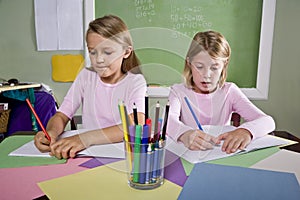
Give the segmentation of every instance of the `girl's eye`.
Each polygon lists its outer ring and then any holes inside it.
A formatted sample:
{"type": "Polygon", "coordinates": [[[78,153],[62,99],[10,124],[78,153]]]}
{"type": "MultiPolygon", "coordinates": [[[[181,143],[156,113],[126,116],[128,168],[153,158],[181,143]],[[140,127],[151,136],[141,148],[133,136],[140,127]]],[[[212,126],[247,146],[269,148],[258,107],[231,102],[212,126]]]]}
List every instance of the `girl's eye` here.
{"type": "Polygon", "coordinates": [[[219,69],[220,67],[220,65],[219,64],[215,64],[210,67],[212,71],[215,71],[219,69]]]}
{"type": "Polygon", "coordinates": [[[196,65],[196,67],[198,70],[203,69],[203,66],[201,65],[196,65]]]}
{"type": "Polygon", "coordinates": [[[203,68],[203,65],[199,64],[195,63],[197,64],[193,63],[191,63],[191,65],[197,69],[199,69],[203,68]]]}
{"type": "Polygon", "coordinates": [[[107,55],[111,55],[112,53],[112,51],[105,51],[103,52],[107,55]]]}
{"type": "Polygon", "coordinates": [[[88,52],[90,53],[89,54],[93,56],[96,55],[96,51],[92,50],[88,52]]]}

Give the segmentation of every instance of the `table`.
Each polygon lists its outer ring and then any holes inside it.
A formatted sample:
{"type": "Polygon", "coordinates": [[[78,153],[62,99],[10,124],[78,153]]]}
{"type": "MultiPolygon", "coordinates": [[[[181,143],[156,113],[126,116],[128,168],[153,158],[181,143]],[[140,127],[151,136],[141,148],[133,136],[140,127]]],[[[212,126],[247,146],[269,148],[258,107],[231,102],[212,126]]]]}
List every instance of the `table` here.
{"type": "MultiPolygon", "coordinates": [[[[43,166],[36,166],[16,168],[12,168],[0,169],[1,184],[0,189],[0,193],[2,197],[7,197],[7,199],[38,199],[40,200],[49,198],[43,194],[43,193],[36,183],[72,174],[88,170],[86,168],[80,165],[93,160],[93,158],[77,158],[75,159],[70,159],[64,164],[58,164],[43,166]],[[14,179],[19,176],[19,179],[14,179]],[[17,191],[13,190],[17,189],[17,191]]],[[[300,141],[300,139],[284,131],[283,131],[271,133],[277,135],[297,141],[300,141]]],[[[170,170],[175,170],[173,169],[165,169],[166,173],[165,173],[169,180],[173,179],[174,183],[178,177],[171,176],[168,172],[170,170]]],[[[18,132],[13,135],[19,134],[24,135],[33,134],[29,132],[18,132]]],[[[182,183],[176,183],[182,186],[186,179],[181,177],[182,183]]],[[[295,148],[300,150],[300,146],[298,143],[295,148]]]]}

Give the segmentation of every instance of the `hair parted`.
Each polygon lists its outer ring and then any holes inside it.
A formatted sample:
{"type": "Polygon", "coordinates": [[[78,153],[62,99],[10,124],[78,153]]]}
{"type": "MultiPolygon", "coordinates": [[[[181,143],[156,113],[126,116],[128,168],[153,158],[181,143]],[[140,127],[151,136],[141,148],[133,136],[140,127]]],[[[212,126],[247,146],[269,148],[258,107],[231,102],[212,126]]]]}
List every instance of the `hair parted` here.
{"type": "Polygon", "coordinates": [[[227,70],[231,54],[231,50],[230,46],[228,42],[222,34],[218,32],[210,30],[211,31],[199,32],[194,35],[194,36],[189,48],[186,56],[184,69],[183,74],[185,81],[186,86],[190,88],[194,87],[194,83],[192,75],[192,71],[190,67],[190,63],[189,63],[193,58],[195,56],[202,51],[207,51],[208,54],[214,59],[220,60],[224,61],[224,68],[223,68],[219,82],[219,87],[223,86],[226,80],[227,76],[227,70]]]}
{"type": "MultiPolygon", "coordinates": [[[[86,33],[86,39],[87,41],[88,34],[91,33],[96,33],[100,35],[105,38],[112,40],[123,46],[124,49],[131,47],[133,48],[133,44],[131,36],[128,29],[126,25],[122,19],[114,15],[106,15],[104,16],[96,19],[90,22],[89,25],[88,29],[86,33]]],[[[133,73],[141,73],[141,71],[139,67],[140,66],[140,62],[134,51],[134,49],[132,49],[132,51],[128,58],[124,59],[123,60],[122,64],[121,69],[123,73],[130,71],[133,73]]]]}

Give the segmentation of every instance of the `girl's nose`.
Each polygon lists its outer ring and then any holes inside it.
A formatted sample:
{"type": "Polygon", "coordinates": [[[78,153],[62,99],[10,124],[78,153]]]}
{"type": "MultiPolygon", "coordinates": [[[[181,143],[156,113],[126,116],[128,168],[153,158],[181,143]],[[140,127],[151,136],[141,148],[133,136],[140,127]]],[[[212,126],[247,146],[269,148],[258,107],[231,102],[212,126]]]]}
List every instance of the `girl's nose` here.
{"type": "Polygon", "coordinates": [[[96,59],[97,63],[103,63],[104,61],[104,57],[102,55],[98,55],[96,59]]]}
{"type": "Polygon", "coordinates": [[[202,74],[204,78],[210,78],[211,76],[211,70],[209,69],[204,69],[203,72],[203,74],[202,74]]]}

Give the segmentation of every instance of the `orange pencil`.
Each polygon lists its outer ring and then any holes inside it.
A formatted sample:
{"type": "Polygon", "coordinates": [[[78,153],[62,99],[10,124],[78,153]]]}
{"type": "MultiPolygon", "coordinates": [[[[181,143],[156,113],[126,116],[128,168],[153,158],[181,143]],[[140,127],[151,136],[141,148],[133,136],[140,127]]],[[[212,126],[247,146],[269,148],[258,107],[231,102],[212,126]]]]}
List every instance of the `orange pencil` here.
{"type": "Polygon", "coordinates": [[[44,133],[46,137],[50,142],[51,140],[51,139],[49,135],[41,122],[37,114],[31,104],[28,98],[26,98],[26,101],[31,110],[39,124],[42,129],[42,130],[44,133]]]}

